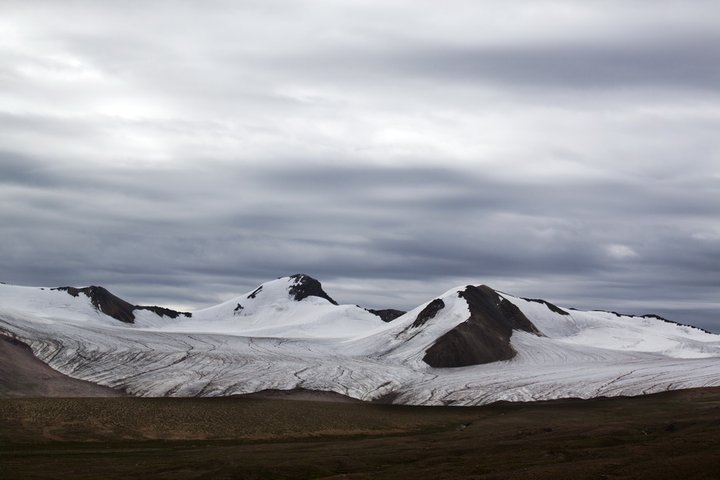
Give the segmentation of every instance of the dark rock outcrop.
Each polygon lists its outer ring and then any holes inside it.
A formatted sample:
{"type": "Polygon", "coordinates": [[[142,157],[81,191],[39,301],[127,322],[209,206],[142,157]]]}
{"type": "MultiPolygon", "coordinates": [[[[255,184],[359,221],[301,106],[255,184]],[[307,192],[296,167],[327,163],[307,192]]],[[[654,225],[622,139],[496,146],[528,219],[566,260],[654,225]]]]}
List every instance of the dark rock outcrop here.
{"type": "Polygon", "coordinates": [[[160,316],[168,317],[174,319],[181,315],[186,317],[190,317],[193,315],[189,312],[181,312],[173,310],[168,308],[156,306],[135,306],[134,310],[147,310],[152,312],[160,316]]]}
{"type": "Polygon", "coordinates": [[[167,308],[155,306],[140,306],[131,304],[109,292],[106,288],[96,286],[84,287],[86,288],[66,287],[59,287],[52,290],[65,291],[72,296],[77,297],[82,293],[90,299],[93,306],[101,312],[124,323],[134,323],[135,317],[134,310],[147,310],[161,316],[166,316],[174,319],[181,315],[191,318],[191,313],[187,312],[180,312],[167,308]]]}
{"type": "Polygon", "coordinates": [[[417,328],[425,324],[429,320],[435,317],[439,311],[445,307],[445,303],[440,299],[434,299],[420,312],[411,326],[411,328],[417,328]]]}
{"type": "Polygon", "coordinates": [[[645,314],[641,315],[627,314],[619,313],[615,311],[603,310],[592,310],[598,312],[609,313],[619,318],[625,317],[630,318],[636,318],[653,319],[661,321],[667,323],[679,326],[694,329],[708,334],[712,334],[714,333],[703,328],[670,320],[659,315],[655,314],[645,314]]]}
{"type": "Polygon", "coordinates": [[[247,298],[249,299],[253,299],[262,291],[263,287],[262,285],[249,294],[247,298]]]}
{"type": "Polygon", "coordinates": [[[133,313],[135,306],[110,293],[109,291],[102,287],[96,286],[84,287],[86,288],[64,287],[60,287],[56,289],[64,291],[77,298],[82,293],[88,297],[95,308],[105,314],[125,323],[134,323],[135,317],[133,313]]]}
{"type": "Polygon", "coordinates": [[[543,304],[549,309],[555,313],[562,315],[570,315],[568,312],[547,301],[541,299],[523,298],[523,300],[530,302],[539,303],[543,304]]]}
{"type": "Polygon", "coordinates": [[[380,310],[372,309],[365,309],[369,312],[379,317],[383,321],[388,323],[403,315],[408,312],[394,309],[378,309],[380,310]]]}
{"type": "Polygon", "coordinates": [[[289,293],[297,302],[311,296],[319,297],[327,300],[334,305],[338,305],[338,303],[329,296],[322,288],[321,282],[305,274],[296,274],[289,277],[295,281],[295,283],[289,287],[289,293]]]}
{"type": "Polygon", "coordinates": [[[516,354],[509,341],[513,330],[520,330],[540,335],[540,333],[528,318],[513,304],[489,287],[484,286],[467,286],[464,291],[458,292],[458,296],[466,300],[470,311],[470,318],[440,337],[436,341],[426,352],[423,361],[432,367],[439,368],[457,367],[481,364],[512,359],[516,354]]]}
{"type": "Polygon", "coordinates": [[[703,328],[670,320],[659,315],[655,314],[644,314],[639,316],[633,315],[629,315],[630,317],[647,318],[658,320],[667,323],[675,325],[692,329],[698,330],[704,333],[711,334],[714,333],[703,328]]]}

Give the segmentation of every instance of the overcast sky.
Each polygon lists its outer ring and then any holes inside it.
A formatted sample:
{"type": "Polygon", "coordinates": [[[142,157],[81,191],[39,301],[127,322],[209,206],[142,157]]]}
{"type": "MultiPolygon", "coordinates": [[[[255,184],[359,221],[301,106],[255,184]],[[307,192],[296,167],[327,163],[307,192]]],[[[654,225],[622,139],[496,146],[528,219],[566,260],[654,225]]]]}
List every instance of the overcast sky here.
{"type": "Polygon", "coordinates": [[[458,284],[485,284],[522,296],[541,297],[566,306],[661,314],[720,332],[720,5],[715,1],[319,1],[139,1],[1,1],[0,8],[0,280],[14,284],[44,286],[101,284],[130,301],[194,309],[226,300],[278,276],[303,272],[318,278],[337,301],[372,307],[411,308],[458,284]]]}

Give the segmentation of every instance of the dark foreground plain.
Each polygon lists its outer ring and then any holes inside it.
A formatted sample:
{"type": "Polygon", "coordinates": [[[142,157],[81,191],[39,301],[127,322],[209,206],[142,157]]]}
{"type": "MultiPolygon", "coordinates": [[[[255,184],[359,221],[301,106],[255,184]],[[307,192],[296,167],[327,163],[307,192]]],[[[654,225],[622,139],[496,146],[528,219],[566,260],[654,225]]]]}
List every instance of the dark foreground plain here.
{"type": "Polygon", "coordinates": [[[491,405],[484,407],[404,407],[384,405],[247,398],[183,399],[104,398],[0,399],[0,479],[42,479],[55,478],[94,479],[150,478],[155,479],[446,479],[463,478],[486,479],[720,479],[720,388],[671,392],[643,397],[491,405]]]}

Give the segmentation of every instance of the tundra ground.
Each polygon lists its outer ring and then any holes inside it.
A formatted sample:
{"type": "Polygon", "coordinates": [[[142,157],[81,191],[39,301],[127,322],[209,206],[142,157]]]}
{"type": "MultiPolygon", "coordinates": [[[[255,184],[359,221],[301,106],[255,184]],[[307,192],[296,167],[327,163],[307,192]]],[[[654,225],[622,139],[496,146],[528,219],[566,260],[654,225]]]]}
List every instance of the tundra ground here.
{"type": "Polygon", "coordinates": [[[409,407],[371,404],[249,398],[136,398],[0,399],[0,476],[4,479],[96,478],[215,479],[297,479],[301,478],[348,479],[438,479],[449,478],[502,479],[514,478],[537,479],[579,478],[616,479],[716,479],[720,470],[720,388],[678,391],[641,397],[490,405],[482,407],[409,407]]]}

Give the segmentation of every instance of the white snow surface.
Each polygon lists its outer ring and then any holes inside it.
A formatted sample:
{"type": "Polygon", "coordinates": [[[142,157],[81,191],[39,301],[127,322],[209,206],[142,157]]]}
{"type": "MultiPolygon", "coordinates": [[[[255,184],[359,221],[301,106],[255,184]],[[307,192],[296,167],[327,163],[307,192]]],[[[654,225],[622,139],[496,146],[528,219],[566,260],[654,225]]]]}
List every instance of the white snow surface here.
{"type": "Polygon", "coordinates": [[[137,309],[135,324],[125,324],[98,311],[84,294],[74,297],[64,291],[0,284],[0,333],[28,342],[37,357],[65,375],[145,396],[216,396],[249,393],[266,389],[304,389],[332,391],[367,401],[391,397],[394,403],[425,405],[478,405],[500,400],[521,401],[643,394],[675,389],[720,385],[720,335],[654,318],[565,309],[567,316],[553,311],[543,303],[500,294],[518,307],[542,333],[542,337],[515,330],[510,341],[517,354],[512,360],[458,368],[432,368],[422,361],[425,351],[441,336],[469,318],[468,304],[457,295],[465,286],[454,288],[440,296],[446,306],[420,328],[412,325],[426,303],[387,324],[357,305],[334,305],[319,296],[295,301],[287,290],[298,280],[286,276],[222,304],[173,319],[137,309]]]}
{"type": "Polygon", "coordinates": [[[380,318],[355,305],[334,305],[325,299],[317,297],[308,297],[299,302],[294,300],[289,293],[289,289],[295,282],[294,278],[285,277],[262,284],[257,290],[218,305],[193,312],[192,318],[182,317],[170,321],[157,317],[150,312],[140,320],[136,320],[135,324],[149,331],[167,332],[210,333],[254,337],[295,338],[317,339],[328,338],[348,338],[365,334],[386,325],[380,318]]]}

